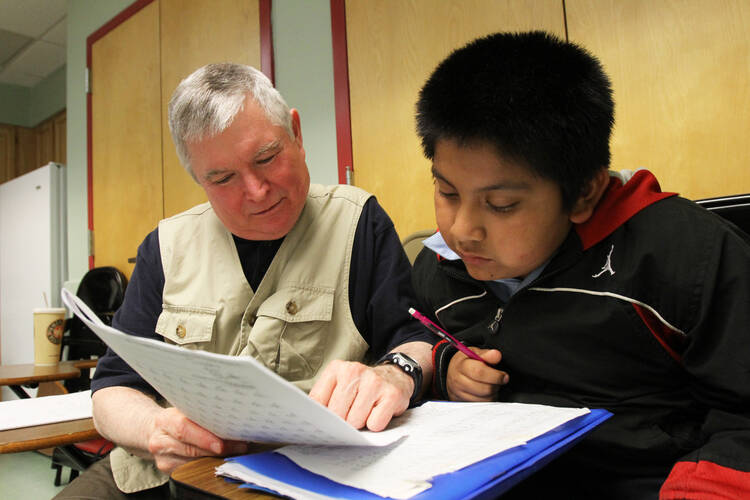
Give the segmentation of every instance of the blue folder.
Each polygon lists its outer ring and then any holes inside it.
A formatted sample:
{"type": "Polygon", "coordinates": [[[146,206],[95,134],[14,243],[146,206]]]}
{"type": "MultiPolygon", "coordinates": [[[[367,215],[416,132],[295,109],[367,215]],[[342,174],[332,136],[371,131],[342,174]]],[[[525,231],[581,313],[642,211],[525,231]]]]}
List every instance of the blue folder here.
{"type": "MultiPolygon", "coordinates": [[[[435,499],[446,500],[495,498],[567,450],[585,435],[610,417],[611,413],[605,410],[595,409],[589,413],[568,422],[522,445],[497,454],[457,471],[437,476],[431,480],[433,487],[411,498],[415,500],[435,499]]],[[[226,459],[237,462],[258,473],[300,488],[328,496],[359,500],[375,500],[383,498],[366,491],[341,484],[303,469],[284,456],[273,452],[265,452],[226,459]]],[[[241,487],[269,491],[252,484],[245,484],[241,487]]]]}

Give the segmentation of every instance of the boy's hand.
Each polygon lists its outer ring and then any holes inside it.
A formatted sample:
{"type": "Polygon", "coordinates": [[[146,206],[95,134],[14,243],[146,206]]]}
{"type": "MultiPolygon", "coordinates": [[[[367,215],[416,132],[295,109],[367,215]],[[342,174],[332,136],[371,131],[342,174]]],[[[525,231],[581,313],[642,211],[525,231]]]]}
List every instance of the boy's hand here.
{"type": "MultiPolygon", "coordinates": [[[[461,352],[457,352],[450,361],[447,376],[447,388],[450,399],[456,401],[494,401],[500,387],[508,382],[509,378],[507,373],[490,367],[483,363],[469,358],[461,352]]],[[[501,352],[494,349],[489,350],[471,347],[469,348],[476,353],[489,364],[495,365],[501,361],[501,352]]]]}

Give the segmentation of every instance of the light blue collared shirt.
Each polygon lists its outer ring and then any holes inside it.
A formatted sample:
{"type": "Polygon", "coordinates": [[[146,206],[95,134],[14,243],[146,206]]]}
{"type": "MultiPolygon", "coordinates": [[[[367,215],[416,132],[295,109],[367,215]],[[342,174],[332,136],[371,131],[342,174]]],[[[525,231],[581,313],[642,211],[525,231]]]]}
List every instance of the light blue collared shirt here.
{"type": "MultiPolygon", "coordinates": [[[[542,272],[549,261],[549,259],[522,279],[516,278],[509,278],[490,281],[484,281],[488,286],[501,301],[505,303],[520,289],[534,281],[542,272]]],[[[442,257],[448,260],[460,260],[460,256],[450,249],[440,233],[438,232],[423,241],[424,246],[430,249],[442,257]]]]}

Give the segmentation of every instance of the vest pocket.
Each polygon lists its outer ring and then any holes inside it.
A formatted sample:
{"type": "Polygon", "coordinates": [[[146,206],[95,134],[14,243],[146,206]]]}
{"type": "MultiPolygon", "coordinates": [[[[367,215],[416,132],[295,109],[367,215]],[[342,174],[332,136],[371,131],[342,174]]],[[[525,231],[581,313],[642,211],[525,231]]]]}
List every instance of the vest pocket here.
{"type": "Polygon", "coordinates": [[[202,308],[186,306],[177,306],[165,304],[156,324],[155,331],[169,341],[182,346],[189,344],[211,341],[216,313],[215,309],[202,308]]]}
{"type": "Polygon", "coordinates": [[[264,301],[257,311],[257,319],[251,331],[250,340],[259,351],[267,353],[276,352],[276,359],[271,364],[278,374],[290,381],[302,380],[315,376],[322,363],[330,336],[326,330],[330,327],[334,298],[334,289],[326,287],[287,286],[279,290],[264,301]]]}

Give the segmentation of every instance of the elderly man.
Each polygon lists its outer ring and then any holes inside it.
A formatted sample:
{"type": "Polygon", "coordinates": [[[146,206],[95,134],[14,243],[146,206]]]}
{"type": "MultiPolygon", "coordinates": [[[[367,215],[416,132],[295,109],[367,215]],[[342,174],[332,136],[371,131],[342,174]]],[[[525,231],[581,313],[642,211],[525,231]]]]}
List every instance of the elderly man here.
{"type": "MultiPolygon", "coordinates": [[[[232,64],[213,64],[199,69],[179,84],[169,104],[169,124],[181,163],[206,192],[209,202],[162,221],[141,245],[124,304],[114,318],[114,327],[135,335],[161,339],[189,348],[256,358],[357,427],[379,431],[417,399],[431,378],[430,337],[407,314],[412,298],[408,264],[391,221],[372,196],[353,187],[311,185],[305,159],[299,113],[287,105],[268,79],[254,68],[232,64]],[[377,361],[372,368],[363,361],[377,361]]],[[[194,457],[239,454],[247,450],[247,444],[223,440],[186,418],[177,408],[164,408],[156,391],[110,350],[99,363],[92,385],[95,424],[101,434],[119,445],[108,458],[100,461],[68,486],[57,498],[132,498],[162,498],[168,496],[166,473],[194,457]]]]}

